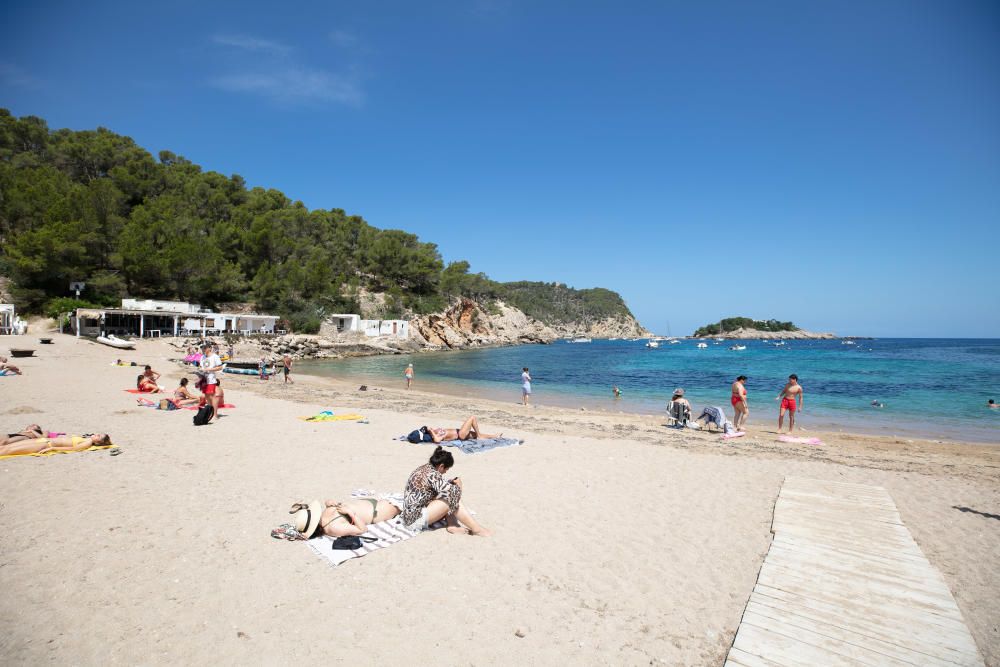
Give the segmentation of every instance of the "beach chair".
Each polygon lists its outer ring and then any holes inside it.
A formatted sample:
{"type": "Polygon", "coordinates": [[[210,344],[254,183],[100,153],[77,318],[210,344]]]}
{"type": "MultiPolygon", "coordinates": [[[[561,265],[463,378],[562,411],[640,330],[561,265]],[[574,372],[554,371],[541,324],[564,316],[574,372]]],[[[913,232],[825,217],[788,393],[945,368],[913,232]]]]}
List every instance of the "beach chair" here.
{"type": "Polygon", "coordinates": [[[676,428],[683,428],[691,418],[691,413],[689,408],[684,404],[678,401],[672,401],[668,404],[667,413],[668,424],[676,428]]]}

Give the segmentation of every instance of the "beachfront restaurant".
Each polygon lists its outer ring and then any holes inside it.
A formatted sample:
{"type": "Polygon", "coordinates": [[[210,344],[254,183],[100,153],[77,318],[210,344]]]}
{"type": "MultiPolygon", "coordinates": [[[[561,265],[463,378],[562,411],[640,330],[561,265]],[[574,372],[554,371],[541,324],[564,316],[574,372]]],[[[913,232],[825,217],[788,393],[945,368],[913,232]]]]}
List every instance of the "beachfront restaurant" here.
{"type": "Polygon", "coordinates": [[[246,314],[217,313],[203,310],[195,303],[123,299],[121,308],[81,308],[76,310],[74,320],[76,335],[96,336],[110,334],[125,336],[151,337],[184,335],[255,334],[274,334],[277,316],[252,313],[246,314]]]}

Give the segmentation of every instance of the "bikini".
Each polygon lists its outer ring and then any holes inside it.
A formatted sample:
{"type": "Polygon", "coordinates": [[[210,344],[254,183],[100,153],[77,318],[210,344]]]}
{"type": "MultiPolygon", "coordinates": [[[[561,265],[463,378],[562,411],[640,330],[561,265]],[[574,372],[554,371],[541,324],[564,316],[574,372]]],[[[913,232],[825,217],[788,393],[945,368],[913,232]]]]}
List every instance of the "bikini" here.
{"type": "MultiPolygon", "coordinates": [[[[373,515],[371,521],[368,523],[375,523],[377,519],[377,506],[378,500],[373,498],[361,498],[360,500],[371,502],[373,507],[373,515]]],[[[338,515],[325,524],[324,528],[333,522],[341,518],[345,519],[349,523],[353,525],[353,522],[348,515],[338,512],[338,515]]]]}
{"type": "Polygon", "coordinates": [[[731,403],[734,407],[739,404],[743,402],[743,398],[739,393],[734,392],[731,396],[731,403]]]}

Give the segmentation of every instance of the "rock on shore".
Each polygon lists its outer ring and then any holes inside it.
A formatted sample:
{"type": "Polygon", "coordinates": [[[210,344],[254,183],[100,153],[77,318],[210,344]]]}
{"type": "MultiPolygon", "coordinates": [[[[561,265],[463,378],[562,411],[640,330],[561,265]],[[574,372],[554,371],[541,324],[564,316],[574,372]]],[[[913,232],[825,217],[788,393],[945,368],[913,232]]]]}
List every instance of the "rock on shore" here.
{"type": "Polygon", "coordinates": [[[713,338],[736,339],[740,340],[781,339],[789,340],[798,339],[835,339],[839,337],[832,333],[820,333],[803,330],[785,331],[764,331],[753,329],[741,328],[709,337],[713,338]]]}

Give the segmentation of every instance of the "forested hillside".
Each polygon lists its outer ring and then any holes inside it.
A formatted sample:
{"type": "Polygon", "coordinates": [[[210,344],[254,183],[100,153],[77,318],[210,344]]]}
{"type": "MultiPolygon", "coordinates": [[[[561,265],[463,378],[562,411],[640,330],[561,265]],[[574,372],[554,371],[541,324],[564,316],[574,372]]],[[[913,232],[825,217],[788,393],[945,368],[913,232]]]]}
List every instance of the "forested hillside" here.
{"type": "Polygon", "coordinates": [[[779,321],[774,319],[764,320],[755,320],[744,317],[723,318],[719,323],[710,324],[701,327],[694,332],[693,336],[697,337],[712,336],[742,329],[747,329],[770,332],[789,331],[796,331],[800,329],[790,321],[779,321]]]}
{"type": "Polygon", "coordinates": [[[497,283],[481,273],[470,275],[468,262],[458,261],[445,266],[436,245],[401,230],[380,230],[339,209],[312,211],[275,189],[248,188],[241,176],[206,172],[193,162],[165,150],[155,158],[131,139],[102,128],[93,131],[49,130],[44,120],[30,116],[17,118],[0,108],[0,275],[11,278],[15,300],[24,311],[62,310],[74,304],[67,302],[69,281],[86,281],[85,301],[94,304],[115,305],[122,296],[179,299],[210,305],[243,300],[287,318],[298,331],[316,330],[325,313],[359,311],[359,290],[386,293],[383,318],[440,311],[454,295],[468,296],[486,305],[499,298],[548,323],[631,314],[617,293],[601,289],[577,290],[546,283],[497,283]]]}

